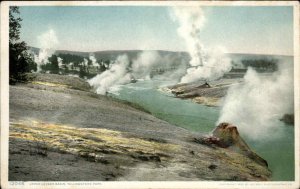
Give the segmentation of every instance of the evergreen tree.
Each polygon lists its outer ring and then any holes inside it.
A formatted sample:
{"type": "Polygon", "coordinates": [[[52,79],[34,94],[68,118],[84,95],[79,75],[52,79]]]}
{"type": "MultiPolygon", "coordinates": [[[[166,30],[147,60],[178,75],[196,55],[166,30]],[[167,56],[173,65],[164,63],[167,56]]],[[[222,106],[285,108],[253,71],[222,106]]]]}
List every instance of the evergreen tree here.
{"type": "Polygon", "coordinates": [[[58,74],[59,72],[58,57],[56,55],[52,55],[52,56],[48,58],[48,59],[50,63],[50,67],[51,67],[50,69],[51,73],[58,74]]]}
{"type": "Polygon", "coordinates": [[[20,31],[21,25],[20,23],[22,20],[19,15],[20,15],[19,8],[15,6],[11,6],[9,10],[9,80],[10,84],[16,84],[14,83],[19,82],[26,81],[27,79],[25,72],[35,71],[37,70],[37,66],[34,62],[32,56],[27,52],[28,48],[25,42],[24,41],[20,41],[20,31]]]}

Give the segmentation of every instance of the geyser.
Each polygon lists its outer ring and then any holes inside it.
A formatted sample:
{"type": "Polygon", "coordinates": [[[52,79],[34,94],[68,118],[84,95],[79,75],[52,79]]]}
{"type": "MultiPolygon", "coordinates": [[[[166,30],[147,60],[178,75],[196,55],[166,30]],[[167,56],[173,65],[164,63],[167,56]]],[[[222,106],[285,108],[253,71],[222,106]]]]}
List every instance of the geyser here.
{"type": "Polygon", "coordinates": [[[153,68],[157,66],[161,63],[162,57],[155,51],[144,51],[144,52],[139,54],[137,58],[134,61],[133,59],[132,70],[133,74],[135,78],[141,79],[145,78],[146,79],[150,79],[150,74],[153,68]]]}
{"type": "Polygon", "coordinates": [[[173,7],[172,17],[179,22],[179,27],[177,31],[180,36],[185,40],[186,47],[191,59],[189,63],[191,67],[187,69],[186,73],[181,79],[180,83],[185,83],[192,82],[200,80],[214,80],[219,78],[223,76],[227,72],[231,71],[231,62],[229,58],[225,56],[225,49],[220,47],[211,49],[204,49],[200,36],[200,32],[205,22],[205,17],[204,12],[201,7],[179,6],[181,7],[173,7]]]}
{"type": "Polygon", "coordinates": [[[99,63],[98,63],[96,58],[95,57],[94,53],[90,53],[89,58],[89,60],[91,60],[93,66],[99,68],[100,67],[99,63]]]}
{"type": "Polygon", "coordinates": [[[54,49],[56,48],[58,44],[58,40],[55,31],[52,29],[48,29],[50,30],[46,32],[37,37],[38,42],[40,49],[38,55],[34,55],[34,60],[37,64],[37,72],[40,72],[41,70],[41,65],[43,65],[49,63],[48,59],[55,51],[54,49]]]}
{"type": "MultiPolygon", "coordinates": [[[[162,56],[156,51],[143,51],[142,53],[138,54],[136,58],[129,60],[128,56],[124,55],[118,56],[115,62],[111,64],[111,66],[104,72],[99,74],[87,82],[92,86],[93,86],[98,94],[105,94],[112,87],[116,85],[130,83],[134,79],[151,79],[150,75],[153,69],[162,67],[167,68],[172,66],[173,64],[172,60],[167,56],[162,56]],[[129,63],[132,62],[132,64],[129,63]]],[[[172,70],[172,73],[167,76],[175,79],[175,78],[182,75],[181,71],[184,66],[179,66],[177,70],[172,70]]]]}
{"type": "Polygon", "coordinates": [[[131,74],[128,73],[129,60],[127,55],[122,55],[117,57],[117,58],[110,68],[102,73],[89,80],[88,81],[89,84],[95,88],[96,88],[96,92],[99,94],[106,94],[106,93],[109,89],[111,87],[118,84],[122,84],[129,83],[131,79],[131,74]]]}
{"type": "MultiPolygon", "coordinates": [[[[172,18],[178,21],[180,26],[177,31],[180,36],[184,39],[187,47],[187,50],[190,56],[189,67],[184,63],[181,65],[176,65],[177,68],[166,72],[165,75],[170,79],[178,80],[182,83],[192,82],[200,80],[204,80],[209,81],[217,79],[223,76],[227,72],[231,70],[231,62],[229,58],[225,56],[225,48],[218,47],[211,49],[204,49],[200,37],[200,32],[204,24],[205,20],[204,12],[201,7],[190,7],[182,6],[180,7],[173,7],[172,12],[172,18]]],[[[125,62],[130,61],[127,63],[114,63],[111,68],[92,79],[89,82],[96,90],[99,94],[104,94],[113,86],[119,84],[125,84],[130,82],[131,78],[140,79],[150,79],[150,75],[152,70],[161,66],[170,67],[174,66],[172,61],[167,56],[163,56],[155,51],[144,51],[135,59],[129,61],[127,57],[125,62]],[[128,63],[132,61],[132,65],[128,63]]],[[[96,62],[93,57],[89,56],[92,62],[96,62]]]]}
{"type": "Polygon", "coordinates": [[[293,72],[292,65],[285,63],[279,67],[279,71],[275,72],[270,76],[263,76],[251,68],[249,68],[244,78],[244,82],[234,85],[230,87],[226,96],[224,102],[218,122],[218,124],[222,122],[228,122],[238,126],[239,130],[250,138],[255,140],[262,139],[267,139],[271,136],[273,138],[280,135],[282,129],[278,123],[284,114],[289,113],[293,113],[294,104],[293,87],[293,72]]]}

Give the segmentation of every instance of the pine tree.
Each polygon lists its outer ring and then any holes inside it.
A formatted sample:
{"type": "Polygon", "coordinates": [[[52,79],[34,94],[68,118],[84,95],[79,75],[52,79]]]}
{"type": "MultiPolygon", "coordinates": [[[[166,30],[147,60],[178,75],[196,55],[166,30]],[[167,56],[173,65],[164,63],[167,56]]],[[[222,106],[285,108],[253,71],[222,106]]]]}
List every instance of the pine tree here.
{"type": "Polygon", "coordinates": [[[29,53],[27,52],[28,48],[25,42],[24,41],[20,41],[20,34],[21,24],[20,24],[22,20],[20,17],[19,7],[13,6],[9,8],[9,80],[10,84],[14,84],[17,82],[22,82],[27,81],[26,72],[29,72],[33,70],[36,71],[37,67],[29,53]]]}

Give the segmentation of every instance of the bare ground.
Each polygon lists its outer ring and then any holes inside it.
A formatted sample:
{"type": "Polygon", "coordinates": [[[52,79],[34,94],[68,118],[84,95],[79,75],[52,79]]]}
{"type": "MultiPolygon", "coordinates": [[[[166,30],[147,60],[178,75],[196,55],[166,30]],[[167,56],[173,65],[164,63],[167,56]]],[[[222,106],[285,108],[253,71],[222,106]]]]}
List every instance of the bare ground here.
{"type": "Polygon", "coordinates": [[[40,74],[30,83],[10,87],[10,121],[9,162],[9,180],[14,181],[75,181],[79,180],[92,181],[119,180],[269,180],[270,172],[267,167],[260,165],[243,155],[227,149],[207,146],[196,142],[195,138],[200,138],[201,134],[188,131],[158,119],[148,113],[140,107],[104,96],[94,94],[84,81],[76,78],[76,82],[72,82],[75,78],[48,74],[44,75],[40,74]]]}
{"type": "Polygon", "coordinates": [[[231,85],[241,82],[241,78],[229,79],[224,78],[219,80],[213,81],[207,83],[203,81],[188,83],[178,84],[173,86],[169,86],[168,89],[169,90],[178,98],[185,99],[190,99],[199,104],[202,104],[208,106],[219,106],[221,103],[222,98],[226,96],[227,91],[231,85]]]}

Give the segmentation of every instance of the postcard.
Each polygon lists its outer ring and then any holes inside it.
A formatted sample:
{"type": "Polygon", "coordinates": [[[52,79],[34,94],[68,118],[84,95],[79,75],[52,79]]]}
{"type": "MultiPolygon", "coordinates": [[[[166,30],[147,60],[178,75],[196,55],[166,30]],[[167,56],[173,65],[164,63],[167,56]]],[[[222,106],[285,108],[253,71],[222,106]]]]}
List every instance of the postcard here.
{"type": "Polygon", "coordinates": [[[7,1],[1,3],[1,188],[43,188],[299,188],[299,180],[299,3],[294,1],[269,1],[259,2],[221,1],[58,1],[51,2],[7,1]]]}

